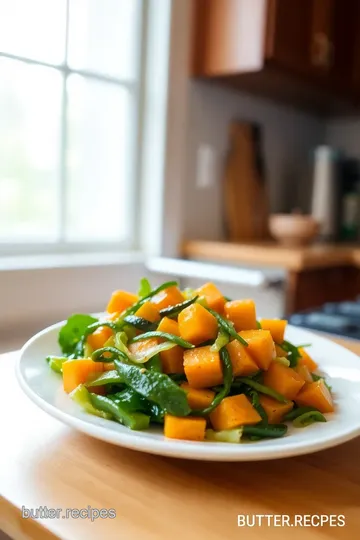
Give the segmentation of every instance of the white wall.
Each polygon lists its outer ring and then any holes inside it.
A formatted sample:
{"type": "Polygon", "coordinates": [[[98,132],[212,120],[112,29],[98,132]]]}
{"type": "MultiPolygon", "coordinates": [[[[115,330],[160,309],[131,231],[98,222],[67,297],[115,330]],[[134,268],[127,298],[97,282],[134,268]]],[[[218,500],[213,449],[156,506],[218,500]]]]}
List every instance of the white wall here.
{"type": "Polygon", "coordinates": [[[285,106],[279,105],[267,100],[219,87],[207,82],[189,82],[188,138],[187,145],[188,163],[185,192],[184,238],[220,239],[223,235],[223,218],[221,198],[221,185],[224,160],[228,146],[228,130],[230,122],[235,119],[259,122],[263,128],[263,145],[265,157],[265,166],[270,189],[270,203],[272,212],[289,211],[294,205],[300,205],[306,210],[310,195],[312,150],[317,145],[324,142],[325,132],[325,125],[321,119],[285,106]],[[197,150],[201,144],[211,145],[217,153],[217,180],[214,186],[200,189],[196,187],[197,150]]]}

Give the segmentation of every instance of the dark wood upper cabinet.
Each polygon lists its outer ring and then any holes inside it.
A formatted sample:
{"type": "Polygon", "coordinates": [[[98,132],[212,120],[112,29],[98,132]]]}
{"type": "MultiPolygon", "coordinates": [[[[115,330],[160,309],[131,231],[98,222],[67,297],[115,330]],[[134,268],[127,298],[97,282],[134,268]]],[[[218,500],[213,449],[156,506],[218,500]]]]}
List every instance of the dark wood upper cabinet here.
{"type": "Polygon", "coordinates": [[[331,113],[352,111],[360,102],[360,0],[193,0],[194,10],[192,73],[195,77],[208,78],[232,86],[309,108],[314,108],[319,112],[331,113]]]}

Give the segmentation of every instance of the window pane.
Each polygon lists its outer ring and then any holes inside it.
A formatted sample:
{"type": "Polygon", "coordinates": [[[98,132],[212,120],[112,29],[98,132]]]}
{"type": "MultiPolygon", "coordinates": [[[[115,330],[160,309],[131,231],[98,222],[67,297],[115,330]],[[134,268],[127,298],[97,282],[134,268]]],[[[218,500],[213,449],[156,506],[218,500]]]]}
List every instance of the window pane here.
{"type": "Polygon", "coordinates": [[[68,61],[71,68],[87,70],[123,79],[135,79],[137,71],[137,63],[140,46],[140,0],[70,0],[70,16],[68,61]]]}
{"type": "Polygon", "coordinates": [[[118,85],[99,82],[76,75],[71,75],[68,80],[68,122],[69,126],[68,141],[68,170],[67,191],[68,197],[67,234],[68,240],[93,241],[105,240],[120,241],[127,236],[127,221],[126,210],[130,203],[128,192],[131,181],[131,163],[130,152],[132,137],[130,118],[133,114],[133,98],[125,89],[118,85]]]}
{"type": "Polygon", "coordinates": [[[66,0],[0,0],[0,51],[37,60],[53,63],[61,63],[64,59],[66,28],[66,0]]]}
{"type": "Polygon", "coordinates": [[[56,236],[57,214],[58,166],[59,162],[62,77],[55,69],[26,64],[21,62],[0,58],[0,172],[0,240],[33,240],[52,239],[56,236]]]}

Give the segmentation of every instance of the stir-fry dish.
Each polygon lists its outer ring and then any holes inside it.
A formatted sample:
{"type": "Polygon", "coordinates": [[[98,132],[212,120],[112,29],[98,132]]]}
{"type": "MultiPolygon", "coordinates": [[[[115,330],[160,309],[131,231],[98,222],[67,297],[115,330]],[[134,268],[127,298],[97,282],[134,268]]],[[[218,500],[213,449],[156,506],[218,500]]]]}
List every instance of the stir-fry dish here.
{"type": "Polygon", "coordinates": [[[99,319],[87,314],[72,315],[60,330],[58,338],[63,357],[51,356],[47,357],[50,368],[62,376],[64,390],[87,413],[120,423],[132,430],[145,430],[155,423],[162,427],[165,437],[193,441],[213,441],[234,443],[286,436],[289,422],[300,429],[316,422],[326,422],[325,414],[335,411],[331,391],[322,375],[316,373],[318,366],[305,349],[309,344],[294,345],[284,338],[287,321],[274,319],[257,320],[255,302],[249,299],[233,300],[226,298],[213,283],[208,283],[196,290],[188,289],[181,291],[176,282],[167,282],[153,290],[148,280],[143,278],[137,295],[119,289],[113,293],[106,308],[106,313],[99,319]]]}

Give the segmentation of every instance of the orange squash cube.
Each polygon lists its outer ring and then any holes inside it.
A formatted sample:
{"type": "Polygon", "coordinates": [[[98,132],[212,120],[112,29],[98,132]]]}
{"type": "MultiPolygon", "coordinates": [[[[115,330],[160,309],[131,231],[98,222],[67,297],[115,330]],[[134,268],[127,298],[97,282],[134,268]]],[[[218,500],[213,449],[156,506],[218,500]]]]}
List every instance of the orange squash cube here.
{"type": "Polygon", "coordinates": [[[285,331],[287,324],[287,320],[273,319],[262,319],[260,321],[262,329],[269,330],[275,343],[280,344],[284,341],[284,337],[285,331]]]}
{"type": "Polygon", "coordinates": [[[224,297],[220,291],[213,283],[210,282],[205,284],[201,287],[196,290],[196,293],[200,296],[204,296],[209,308],[219,313],[223,313],[224,307],[226,301],[224,297]]]}
{"type": "Polygon", "coordinates": [[[138,301],[138,296],[129,292],[121,290],[118,290],[113,292],[106,309],[107,313],[112,313],[117,312],[121,313],[133,304],[138,301]]]}
{"type": "Polygon", "coordinates": [[[176,417],[165,413],[164,426],[164,433],[165,437],[176,439],[195,441],[203,441],[205,437],[206,422],[205,418],[199,417],[176,417]]]}
{"type": "Polygon", "coordinates": [[[255,373],[260,369],[248,352],[246,347],[236,340],[232,340],[226,347],[228,351],[231,360],[233,371],[234,377],[239,376],[246,376],[251,375],[255,373]]]}
{"type": "Polygon", "coordinates": [[[181,337],[195,345],[197,345],[208,340],[216,338],[218,330],[218,323],[215,317],[205,309],[202,305],[196,303],[189,306],[179,313],[178,319],[179,329],[181,337]]]}
{"type": "Polygon", "coordinates": [[[274,357],[275,349],[274,343],[271,335],[268,330],[262,330],[247,330],[239,332],[239,334],[248,344],[247,351],[255,361],[260,369],[267,370],[274,357]]]}
{"type": "Polygon", "coordinates": [[[181,303],[185,300],[183,296],[178,287],[172,286],[160,292],[151,299],[151,302],[156,306],[159,311],[167,307],[173,306],[177,304],[181,303]]]}
{"type": "Polygon", "coordinates": [[[80,384],[86,383],[93,374],[95,376],[99,373],[103,372],[103,362],[95,362],[90,359],[76,359],[74,360],[69,360],[63,363],[62,366],[63,383],[64,391],[68,393],[72,391],[80,384]]]}
{"type": "Polygon", "coordinates": [[[299,352],[301,355],[301,357],[298,362],[299,364],[306,365],[309,370],[311,373],[315,371],[318,367],[317,363],[312,359],[305,349],[301,348],[299,348],[299,352]]]}
{"type": "Polygon", "coordinates": [[[241,394],[229,397],[222,400],[220,404],[216,408],[210,415],[210,421],[215,430],[219,431],[236,428],[236,427],[249,424],[256,424],[262,420],[259,414],[244,394],[241,394]]]}
{"type": "Polygon", "coordinates": [[[315,382],[305,384],[302,390],[296,395],[295,401],[298,406],[309,406],[313,407],[317,409],[322,413],[330,413],[334,411],[334,405],[332,397],[330,392],[326,386],[324,381],[325,380],[321,379],[315,382]]]}
{"type": "MultiPolygon", "coordinates": [[[[166,351],[161,352],[160,355],[162,367],[163,372],[167,374],[184,373],[183,358],[184,351],[180,346],[176,346],[166,351]]],[[[180,336],[178,324],[176,321],[166,317],[164,317],[160,322],[157,329],[159,331],[169,333],[178,336],[180,336]]],[[[164,341],[163,339],[158,341],[164,341]]]]}
{"type": "Polygon", "coordinates": [[[159,311],[155,305],[149,301],[143,304],[135,313],[135,315],[151,322],[156,322],[156,321],[160,320],[160,316],[159,311]]]}
{"type": "Polygon", "coordinates": [[[257,328],[256,317],[256,310],[254,301],[249,299],[243,300],[237,300],[226,302],[224,308],[225,314],[228,319],[233,322],[236,330],[238,332],[242,330],[252,330],[257,328]]]}
{"type": "Polygon", "coordinates": [[[201,389],[193,388],[187,383],[182,383],[181,387],[186,393],[189,406],[193,409],[202,409],[206,408],[210,406],[215,396],[215,392],[208,389],[201,389]]]}
{"type": "Polygon", "coordinates": [[[211,351],[211,346],[206,346],[193,349],[188,349],[184,351],[184,369],[189,385],[193,388],[207,388],[223,383],[223,378],[222,367],[219,353],[217,352],[211,351]]]}
{"type": "Polygon", "coordinates": [[[97,328],[94,332],[87,337],[87,343],[91,346],[94,351],[98,349],[103,347],[108,339],[113,335],[113,330],[110,328],[105,326],[103,327],[97,328]]]}
{"type": "Polygon", "coordinates": [[[276,356],[279,357],[285,357],[285,359],[288,355],[288,353],[280,346],[276,344],[275,343],[275,348],[276,356]]]}
{"type": "Polygon", "coordinates": [[[266,395],[260,395],[259,401],[266,413],[270,424],[277,424],[282,422],[284,415],[291,411],[294,405],[292,401],[290,401],[287,403],[281,403],[274,399],[266,395]]]}
{"type": "Polygon", "coordinates": [[[159,323],[157,330],[158,331],[175,335],[179,337],[180,335],[179,327],[178,322],[174,320],[167,317],[163,317],[159,323]]]}
{"type": "Polygon", "coordinates": [[[305,383],[304,379],[290,367],[287,367],[277,362],[272,362],[268,370],[264,374],[264,385],[268,386],[289,400],[293,400],[305,383]]]}

